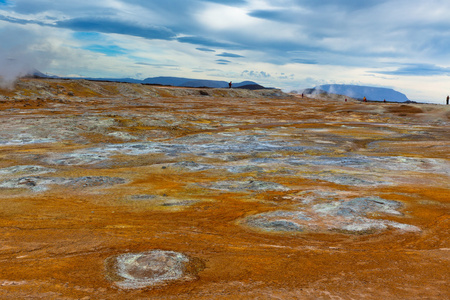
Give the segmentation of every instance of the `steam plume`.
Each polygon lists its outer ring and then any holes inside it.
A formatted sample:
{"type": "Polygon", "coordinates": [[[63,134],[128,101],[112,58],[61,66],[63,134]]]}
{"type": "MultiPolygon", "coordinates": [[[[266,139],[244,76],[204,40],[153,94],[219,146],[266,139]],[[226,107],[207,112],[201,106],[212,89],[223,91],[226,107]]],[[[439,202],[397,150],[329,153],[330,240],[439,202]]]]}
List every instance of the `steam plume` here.
{"type": "Polygon", "coordinates": [[[48,46],[38,28],[28,28],[26,29],[20,26],[6,25],[0,29],[0,87],[5,88],[11,88],[16,80],[20,77],[33,73],[37,69],[43,68],[45,66],[50,62],[49,52],[44,49],[49,47],[48,46]]]}

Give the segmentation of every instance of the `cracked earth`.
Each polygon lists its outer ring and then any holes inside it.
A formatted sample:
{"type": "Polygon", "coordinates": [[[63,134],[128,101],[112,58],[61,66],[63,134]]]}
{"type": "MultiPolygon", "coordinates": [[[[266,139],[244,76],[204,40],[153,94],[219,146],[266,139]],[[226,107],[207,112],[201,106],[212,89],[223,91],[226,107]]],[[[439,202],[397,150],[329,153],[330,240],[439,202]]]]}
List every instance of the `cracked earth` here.
{"type": "Polygon", "coordinates": [[[363,103],[351,100],[302,98],[275,90],[194,89],[68,80],[22,79],[13,90],[0,90],[0,293],[0,297],[6,299],[301,299],[444,299],[450,297],[449,211],[450,205],[450,107],[429,104],[363,103]]]}

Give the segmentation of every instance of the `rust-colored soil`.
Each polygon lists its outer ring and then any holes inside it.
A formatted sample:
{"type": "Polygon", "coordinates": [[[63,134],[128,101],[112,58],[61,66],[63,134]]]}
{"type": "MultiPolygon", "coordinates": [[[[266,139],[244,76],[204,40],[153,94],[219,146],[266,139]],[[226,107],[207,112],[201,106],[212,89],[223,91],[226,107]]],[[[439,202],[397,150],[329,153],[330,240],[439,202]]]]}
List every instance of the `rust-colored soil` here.
{"type": "Polygon", "coordinates": [[[224,89],[189,89],[81,81],[28,79],[20,81],[15,90],[0,90],[0,299],[422,299],[450,299],[450,136],[448,107],[435,105],[368,103],[318,100],[285,95],[278,91],[243,91],[224,89]],[[145,287],[124,288],[110,263],[113,257],[128,253],[144,253],[153,250],[173,251],[194,258],[182,280],[170,280],[145,287]]]}

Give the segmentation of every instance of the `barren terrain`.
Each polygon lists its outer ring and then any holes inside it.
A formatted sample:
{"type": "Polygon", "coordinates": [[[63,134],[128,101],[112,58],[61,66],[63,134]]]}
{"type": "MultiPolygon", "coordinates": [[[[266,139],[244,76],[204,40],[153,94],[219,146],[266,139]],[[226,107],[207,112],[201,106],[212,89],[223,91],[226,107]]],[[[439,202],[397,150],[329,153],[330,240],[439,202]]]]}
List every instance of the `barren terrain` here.
{"type": "Polygon", "coordinates": [[[0,89],[0,299],[415,299],[450,299],[450,215],[450,107],[441,105],[420,104],[344,102],[340,99],[312,99],[284,94],[277,90],[196,89],[161,87],[134,84],[48,79],[21,79],[14,89],[0,89]]]}

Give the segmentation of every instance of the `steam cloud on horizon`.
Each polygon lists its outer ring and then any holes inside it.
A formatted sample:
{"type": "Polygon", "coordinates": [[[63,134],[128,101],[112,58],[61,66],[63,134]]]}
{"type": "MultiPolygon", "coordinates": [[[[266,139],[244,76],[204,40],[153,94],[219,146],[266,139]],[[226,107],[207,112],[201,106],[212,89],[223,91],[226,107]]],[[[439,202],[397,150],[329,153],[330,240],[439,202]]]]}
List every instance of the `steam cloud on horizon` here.
{"type": "Polygon", "coordinates": [[[0,45],[0,87],[5,88],[11,88],[19,77],[32,73],[36,70],[47,66],[51,61],[51,51],[45,51],[46,42],[39,32],[32,31],[18,27],[7,26],[0,30],[0,40],[2,41],[0,45]]]}

